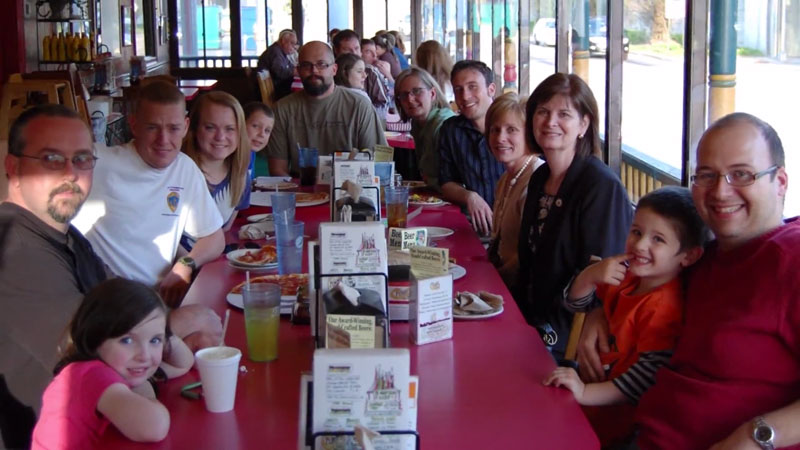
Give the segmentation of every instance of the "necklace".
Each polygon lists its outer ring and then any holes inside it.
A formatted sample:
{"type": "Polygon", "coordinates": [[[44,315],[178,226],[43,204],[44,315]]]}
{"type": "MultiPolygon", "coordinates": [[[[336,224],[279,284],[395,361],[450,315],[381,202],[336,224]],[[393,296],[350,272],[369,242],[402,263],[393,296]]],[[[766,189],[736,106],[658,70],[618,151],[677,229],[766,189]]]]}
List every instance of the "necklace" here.
{"type": "Polygon", "coordinates": [[[533,158],[536,156],[534,155],[530,155],[526,160],[522,167],[521,168],[515,175],[510,182],[509,190],[515,185],[517,181],[528,166],[533,158]]]}
{"type": "Polygon", "coordinates": [[[522,167],[518,170],[514,177],[510,181],[505,190],[503,197],[501,197],[495,216],[493,229],[496,230],[495,238],[498,242],[500,238],[500,232],[502,221],[506,207],[506,204],[511,191],[519,179],[536,156],[531,154],[526,160],[522,167]]]}

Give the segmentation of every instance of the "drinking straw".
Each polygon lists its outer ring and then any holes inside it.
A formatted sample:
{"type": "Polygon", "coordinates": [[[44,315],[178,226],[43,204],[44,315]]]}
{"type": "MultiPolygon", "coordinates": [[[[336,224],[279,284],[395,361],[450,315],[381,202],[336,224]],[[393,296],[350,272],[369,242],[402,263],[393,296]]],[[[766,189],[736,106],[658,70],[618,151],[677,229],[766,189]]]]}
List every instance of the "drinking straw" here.
{"type": "Polygon", "coordinates": [[[225,315],[224,321],[223,324],[222,333],[220,341],[219,346],[223,346],[224,345],[225,337],[227,331],[230,315],[230,309],[227,309],[225,315]]]}
{"type": "Polygon", "coordinates": [[[250,275],[249,271],[250,270],[246,271],[246,288],[249,289],[250,287],[250,275]]]}

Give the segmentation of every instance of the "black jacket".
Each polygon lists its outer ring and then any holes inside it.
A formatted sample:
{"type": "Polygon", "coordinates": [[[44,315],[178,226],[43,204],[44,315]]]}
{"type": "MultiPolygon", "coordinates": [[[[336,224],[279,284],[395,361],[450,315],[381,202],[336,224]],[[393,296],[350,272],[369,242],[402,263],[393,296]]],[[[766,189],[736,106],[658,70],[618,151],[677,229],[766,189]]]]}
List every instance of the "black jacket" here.
{"type": "Polygon", "coordinates": [[[519,236],[519,290],[515,294],[515,299],[528,323],[542,331],[543,325],[550,324],[558,339],[552,344],[554,356],[558,359],[563,357],[573,316],[561,304],[563,290],[572,277],[588,265],[592,255],[604,257],[622,253],[632,220],[633,210],[625,189],[616,175],[601,161],[594,157],[581,158],[576,157],[569,167],[548,215],[534,254],[529,243],[529,237],[539,211],[538,201],[550,174],[549,166],[545,164],[535,171],[530,180],[519,236]]]}

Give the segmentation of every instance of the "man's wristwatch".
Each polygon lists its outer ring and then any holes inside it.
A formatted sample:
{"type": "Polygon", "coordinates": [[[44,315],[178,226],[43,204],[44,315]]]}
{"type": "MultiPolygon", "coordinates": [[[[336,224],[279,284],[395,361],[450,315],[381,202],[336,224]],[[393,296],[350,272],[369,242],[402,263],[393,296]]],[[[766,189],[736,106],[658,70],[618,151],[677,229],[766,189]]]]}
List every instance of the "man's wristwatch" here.
{"type": "Polygon", "coordinates": [[[758,416],[753,422],[753,438],[762,449],[769,450],[774,450],[774,442],[775,432],[773,428],[766,423],[763,416],[758,416]]]}
{"type": "Polygon", "coordinates": [[[190,268],[193,274],[196,271],[197,267],[196,263],[194,259],[188,256],[184,256],[178,259],[178,263],[179,263],[190,268]]]}

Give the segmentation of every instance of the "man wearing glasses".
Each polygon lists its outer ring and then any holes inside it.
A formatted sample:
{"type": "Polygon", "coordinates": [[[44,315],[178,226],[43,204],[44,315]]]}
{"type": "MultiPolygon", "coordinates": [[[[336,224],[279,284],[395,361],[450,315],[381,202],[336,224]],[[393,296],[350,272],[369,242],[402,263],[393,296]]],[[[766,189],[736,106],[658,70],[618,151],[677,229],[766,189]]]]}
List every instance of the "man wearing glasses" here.
{"type": "Polygon", "coordinates": [[[782,213],[788,182],[782,144],[774,129],[756,117],[743,113],[735,113],[718,120],[704,134],[698,146],[696,172],[692,179],[692,191],[696,209],[717,237],[690,275],[686,299],[685,324],[670,364],[658,373],[655,385],[642,397],[638,412],[639,443],[642,448],[723,449],[736,448],[771,449],[800,444],[800,311],[800,252],[800,219],[783,220],[782,213]]]}
{"type": "MultiPolygon", "coordinates": [[[[84,204],[91,190],[97,158],[94,153],[91,131],[75,112],[61,105],[41,105],[25,111],[11,126],[5,168],[9,183],[8,197],[0,206],[0,343],[0,448],[28,448],[35,419],[34,411],[40,408],[42,393],[51,379],[62,335],[84,295],[107,276],[104,266],[87,239],[70,223],[84,204]]],[[[221,333],[221,322],[214,312],[200,305],[191,305],[173,310],[169,318],[171,330],[194,348],[217,344],[221,333]]]]}
{"type": "Polygon", "coordinates": [[[257,65],[258,70],[268,70],[274,83],[274,100],[279,100],[291,93],[291,86],[295,73],[297,37],[295,31],[290,29],[280,31],[278,40],[268,47],[259,58],[257,65]]]}
{"type": "Polygon", "coordinates": [[[277,176],[299,176],[298,146],[317,148],[320,155],[329,155],[336,151],[348,152],[352,149],[373,149],[376,144],[386,145],[386,141],[378,115],[365,97],[335,85],[333,79],[337,69],[330,46],[320,41],[311,41],[300,49],[297,68],[303,84],[303,90],[287,96],[276,104],[275,123],[267,149],[271,174],[277,176]]]}

